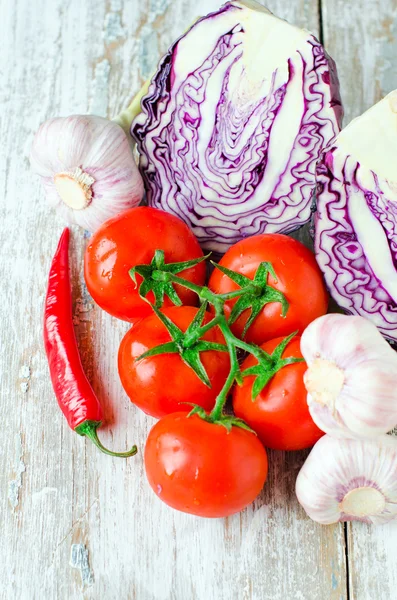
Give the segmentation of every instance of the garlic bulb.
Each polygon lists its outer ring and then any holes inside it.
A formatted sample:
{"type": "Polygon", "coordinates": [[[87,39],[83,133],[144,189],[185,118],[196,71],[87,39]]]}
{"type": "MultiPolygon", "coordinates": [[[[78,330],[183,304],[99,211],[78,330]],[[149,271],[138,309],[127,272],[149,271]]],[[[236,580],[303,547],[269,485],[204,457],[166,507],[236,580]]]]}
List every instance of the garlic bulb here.
{"type": "Polygon", "coordinates": [[[317,442],[303,466],[297,478],[296,487],[297,498],[310,518],[322,524],[356,520],[374,524],[382,524],[397,518],[397,439],[391,436],[384,435],[374,440],[338,439],[326,435],[317,442]]]}
{"type": "Polygon", "coordinates": [[[41,125],[34,139],[30,157],[31,166],[34,172],[41,176],[49,203],[56,208],[67,222],[77,224],[88,230],[93,231],[114,214],[138,205],[143,197],[143,182],[136,165],[126,133],[117,123],[100,117],[75,115],[65,118],[52,118],[41,125]]]}
{"type": "Polygon", "coordinates": [[[303,380],[309,395],[307,399],[310,413],[317,426],[325,432],[338,437],[372,437],[389,432],[397,423],[397,354],[388,344],[374,325],[363,317],[330,314],[318,318],[307,327],[301,338],[301,350],[308,367],[303,380]]]}

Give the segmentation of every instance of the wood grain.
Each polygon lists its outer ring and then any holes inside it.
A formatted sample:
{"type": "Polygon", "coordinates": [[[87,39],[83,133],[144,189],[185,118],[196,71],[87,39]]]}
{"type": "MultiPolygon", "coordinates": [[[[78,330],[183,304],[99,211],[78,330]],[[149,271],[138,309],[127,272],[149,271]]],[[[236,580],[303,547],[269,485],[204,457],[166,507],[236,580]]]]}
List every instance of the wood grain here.
{"type": "Polygon", "coordinates": [[[395,59],[397,51],[397,0],[356,0],[349,2],[342,0],[322,0],[322,9],[324,45],[337,64],[345,113],[344,126],[353,118],[358,116],[376,102],[397,87],[397,64],[395,59]]]}
{"type": "MultiPolygon", "coordinates": [[[[1,246],[0,359],[1,415],[5,425],[0,451],[1,497],[0,597],[7,599],[39,599],[234,600],[336,600],[347,598],[344,536],[344,526],[321,527],[310,521],[296,503],[293,484],[306,453],[270,453],[269,481],[258,501],[244,512],[224,520],[203,520],[171,511],[151,493],[143,473],[142,454],[145,438],[153,421],[131,406],[118,381],[116,365],[118,344],[129,326],[108,316],[94,305],[85,288],[82,271],[82,257],[87,240],[83,232],[74,227],[71,253],[75,324],[85,368],[104,407],[107,423],[100,435],[107,446],[121,450],[137,442],[141,453],[126,461],[106,457],[67,428],[53,397],[41,340],[42,307],[49,263],[63,225],[45,204],[39,182],[30,173],[27,158],[32,138],[39,124],[50,116],[89,112],[111,117],[124,107],[150,73],[167,47],[197,16],[198,4],[193,0],[30,0],[0,1],[3,29],[0,57],[1,144],[0,149],[1,246]]],[[[387,594],[395,589],[397,575],[389,533],[376,533],[355,527],[349,529],[349,544],[352,552],[351,579],[355,598],[393,598],[377,594],[384,581],[387,594]],[[378,566],[375,574],[371,572],[372,597],[364,591],[365,577],[358,571],[367,569],[367,585],[371,561],[378,566]],[[367,536],[377,548],[365,550],[367,536]]],[[[349,87],[347,50],[358,55],[362,39],[341,28],[328,0],[323,15],[327,46],[339,61],[342,80],[350,101],[356,90],[349,87]]],[[[320,33],[318,0],[271,0],[266,5],[279,16],[320,33]]],[[[377,60],[366,54],[369,70],[379,82],[348,110],[355,114],[374,98],[377,86],[386,87],[386,71],[379,66],[389,50],[386,42],[379,41],[377,60]]],[[[386,18],[391,18],[391,3],[371,3],[386,18]]],[[[219,7],[218,0],[200,2],[200,14],[219,7]]],[[[368,17],[356,13],[361,24],[368,17]]],[[[341,15],[343,2],[336,2],[341,15]]]]}
{"type": "MultiPolygon", "coordinates": [[[[337,63],[345,112],[345,124],[355,117],[359,115],[389,92],[397,87],[397,64],[395,58],[397,54],[397,4],[395,0],[356,0],[350,3],[342,0],[323,0],[322,5],[324,44],[337,63]]],[[[362,524],[354,523],[346,526],[348,543],[350,600],[392,600],[396,599],[397,579],[397,525],[393,524],[372,528],[362,524]]]]}

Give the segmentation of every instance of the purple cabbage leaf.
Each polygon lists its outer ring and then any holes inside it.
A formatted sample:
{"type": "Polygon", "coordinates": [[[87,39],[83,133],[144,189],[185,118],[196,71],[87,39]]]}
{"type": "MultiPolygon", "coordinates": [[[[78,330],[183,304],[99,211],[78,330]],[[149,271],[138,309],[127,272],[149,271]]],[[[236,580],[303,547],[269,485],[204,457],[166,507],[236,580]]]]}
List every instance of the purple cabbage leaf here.
{"type": "Polygon", "coordinates": [[[140,153],[140,169],[145,182],[148,203],[181,217],[193,230],[203,247],[221,252],[242,238],[264,232],[291,232],[310,220],[315,183],[315,165],[322,151],[340,131],[342,110],[335,64],[312,34],[292,26],[255,2],[233,1],[198,21],[173,45],[161,61],[142,103],[142,111],[133,122],[131,131],[140,153]]]}
{"type": "Polygon", "coordinates": [[[332,297],[348,313],[361,315],[373,321],[386,338],[397,341],[397,110],[397,89],[349,124],[338,136],[330,148],[325,153],[317,168],[317,212],[314,217],[316,257],[332,297]]]}

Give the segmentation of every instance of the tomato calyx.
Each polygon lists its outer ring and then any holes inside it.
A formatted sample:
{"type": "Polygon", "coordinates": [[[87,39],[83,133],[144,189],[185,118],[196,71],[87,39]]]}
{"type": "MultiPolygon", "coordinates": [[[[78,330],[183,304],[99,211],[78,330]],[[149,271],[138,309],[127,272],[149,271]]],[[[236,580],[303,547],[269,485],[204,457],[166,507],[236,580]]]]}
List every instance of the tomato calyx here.
{"type": "Polygon", "coordinates": [[[261,348],[257,347],[255,354],[258,364],[257,364],[242,371],[242,377],[251,376],[249,375],[256,377],[252,388],[252,401],[254,401],[260,393],[279,370],[288,365],[301,362],[305,362],[303,358],[290,357],[283,359],[282,355],[289,342],[299,333],[296,331],[282,340],[270,355],[261,348]]]}
{"type": "Polygon", "coordinates": [[[181,306],[182,302],[173,285],[170,275],[176,274],[193,267],[206,260],[210,255],[203,256],[199,258],[187,261],[175,263],[165,263],[164,250],[156,250],[150,264],[145,264],[137,265],[129,270],[129,274],[136,286],[137,284],[136,274],[139,274],[143,280],[140,284],[139,289],[140,296],[145,299],[148,294],[151,290],[155,296],[155,308],[161,308],[164,301],[164,296],[167,296],[174,305],[181,306]]]}
{"type": "Polygon", "coordinates": [[[255,431],[243,420],[239,418],[232,415],[222,414],[220,417],[216,418],[211,413],[207,413],[203,407],[197,405],[193,405],[193,408],[187,416],[188,418],[195,414],[207,422],[216,425],[220,425],[225,427],[229,433],[233,426],[241,428],[246,430],[257,435],[255,431]]]}
{"type": "Polygon", "coordinates": [[[224,408],[229,394],[234,384],[243,385],[243,376],[252,375],[256,377],[254,387],[256,396],[282,366],[303,360],[293,358],[281,359],[282,353],[289,342],[296,333],[284,339],[271,355],[267,353],[258,346],[248,343],[234,335],[230,326],[245,309],[251,308],[251,314],[245,326],[243,336],[264,306],[271,302],[280,302],[283,316],[287,313],[289,305],[283,293],[267,284],[269,273],[277,283],[277,278],[272,265],[268,262],[264,262],[259,265],[253,280],[219,265],[213,264],[239,285],[239,289],[223,294],[216,294],[207,287],[198,285],[182,278],[175,274],[206,258],[184,263],[164,264],[164,254],[157,249],[150,265],[140,265],[131,270],[130,275],[134,279],[136,272],[145,278],[138,291],[143,298],[152,289],[156,299],[153,310],[166,327],[171,336],[172,340],[149,350],[135,360],[141,360],[148,357],[166,353],[178,353],[187,365],[191,367],[203,383],[210,387],[210,381],[201,362],[200,353],[205,350],[218,350],[230,352],[230,372],[221,391],[217,396],[213,409],[209,414],[201,406],[194,406],[189,415],[195,414],[208,422],[223,425],[230,431],[233,426],[252,431],[244,421],[236,417],[224,413],[224,408]],[[171,299],[175,291],[172,284],[177,284],[196,293],[201,303],[201,307],[185,332],[181,331],[170,319],[159,310],[166,293],[171,299]],[[238,349],[253,355],[259,363],[241,374],[237,354],[238,349]],[[218,325],[227,345],[210,342],[200,339],[205,332],[218,325]],[[208,324],[202,325],[208,302],[214,307],[215,316],[208,324]],[[228,321],[224,309],[225,301],[238,297],[228,321]]]}
{"type": "Polygon", "coordinates": [[[211,261],[215,268],[219,270],[239,285],[244,294],[240,295],[233,307],[228,321],[232,325],[245,310],[252,309],[243,330],[242,337],[244,338],[249,328],[266,304],[277,302],[281,303],[281,313],[284,318],[289,308],[289,304],[284,294],[268,284],[268,277],[270,273],[277,284],[277,277],[273,267],[270,262],[261,262],[256,271],[253,280],[243,275],[211,261]]]}
{"type": "Polygon", "coordinates": [[[186,364],[191,367],[198,377],[207,387],[211,388],[211,383],[207,373],[201,361],[200,354],[205,351],[214,350],[228,353],[228,349],[226,345],[201,339],[202,335],[208,330],[214,326],[214,318],[208,325],[202,326],[207,307],[207,302],[204,302],[185,332],[182,331],[170,318],[164,314],[155,306],[152,307],[157,316],[167,329],[172,339],[172,341],[161,344],[152,348],[135,359],[137,361],[150,357],[166,353],[178,353],[186,364]]]}

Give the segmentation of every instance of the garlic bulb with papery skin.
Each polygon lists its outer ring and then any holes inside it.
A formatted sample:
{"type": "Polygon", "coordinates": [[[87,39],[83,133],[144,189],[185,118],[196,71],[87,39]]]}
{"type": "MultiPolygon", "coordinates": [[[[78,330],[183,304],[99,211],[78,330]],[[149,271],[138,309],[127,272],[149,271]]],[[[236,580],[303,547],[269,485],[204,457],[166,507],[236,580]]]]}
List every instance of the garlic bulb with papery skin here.
{"type": "Polygon", "coordinates": [[[387,433],[397,424],[397,354],[389,345],[374,325],[364,317],[329,314],[316,319],[306,329],[301,338],[301,351],[309,368],[303,377],[308,394],[307,399],[310,413],[317,426],[323,431],[337,437],[372,437],[387,433]]]}
{"type": "Polygon", "coordinates": [[[31,151],[30,160],[33,171],[41,176],[48,202],[58,210],[67,222],[77,224],[90,231],[94,231],[106,220],[119,212],[138,205],[143,197],[143,182],[135,162],[127,135],[117,123],[100,117],[87,115],[76,115],[64,118],[52,118],[41,125],[34,139],[31,151]]]}
{"type": "Polygon", "coordinates": [[[385,435],[373,440],[339,439],[326,435],[317,442],[303,466],[296,481],[296,496],[310,518],[322,524],[356,520],[374,524],[382,524],[397,518],[397,438],[385,435]]]}

